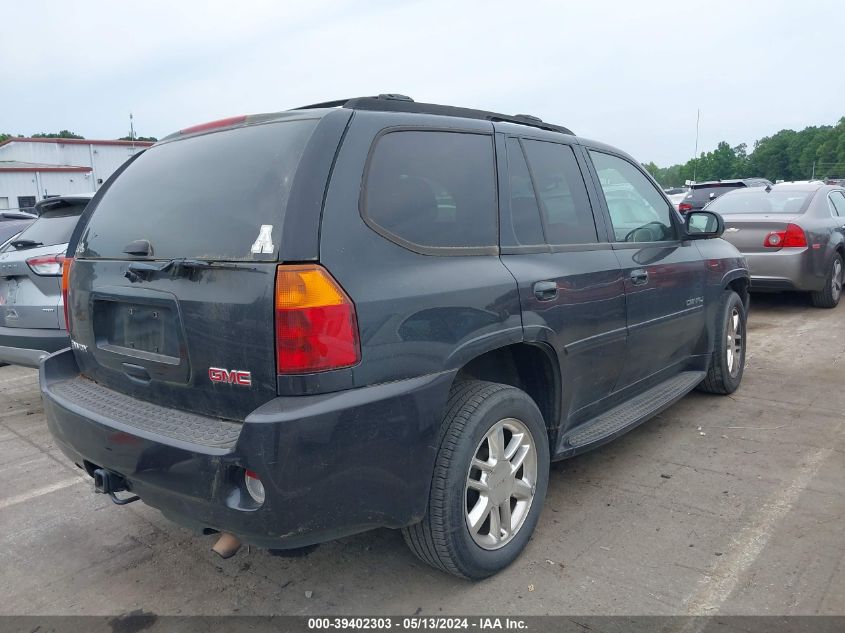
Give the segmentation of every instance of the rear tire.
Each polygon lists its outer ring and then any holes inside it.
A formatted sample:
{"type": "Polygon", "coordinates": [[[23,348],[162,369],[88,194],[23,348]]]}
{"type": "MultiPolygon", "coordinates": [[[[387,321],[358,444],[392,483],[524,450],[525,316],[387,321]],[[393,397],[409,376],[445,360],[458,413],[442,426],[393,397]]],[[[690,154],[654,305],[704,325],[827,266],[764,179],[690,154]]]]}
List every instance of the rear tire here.
{"type": "Polygon", "coordinates": [[[724,290],[717,310],[716,339],[709,369],[704,380],[698,385],[701,391],[724,395],[733,393],[739,387],[744,370],[746,346],[746,313],[745,306],[737,293],[731,290],[724,290]]]}
{"type": "Polygon", "coordinates": [[[485,578],[503,569],[516,559],[528,542],[540,516],[548,482],[549,468],[549,441],[543,417],[533,400],[525,392],[507,385],[471,380],[457,383],[453,386],[442,425],[426,515],[420,523],[403,529],[404,539],[414,554],[429,565],[456,576],[472,579],[485,578]]]}
{"type": "Polygon", "coordinates": [[[811,293],[811,299],[814,306],[820,308],[835,308],[838,304],[841,296],[843,281],[843,260],[841,255],[837,253],[829,265],[828,273],[825,281],[825,285],[822,290],[811,293]]]}

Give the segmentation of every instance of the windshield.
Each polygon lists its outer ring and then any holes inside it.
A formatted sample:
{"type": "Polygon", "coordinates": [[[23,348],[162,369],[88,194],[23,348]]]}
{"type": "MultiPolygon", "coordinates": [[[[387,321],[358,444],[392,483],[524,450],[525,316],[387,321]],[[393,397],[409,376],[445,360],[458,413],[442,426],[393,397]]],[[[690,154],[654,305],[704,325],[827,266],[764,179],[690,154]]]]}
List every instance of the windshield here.
{"type": "Polygon", "coordinates": [[[160,259],[187,258],[236,261],[275,259],[286,203],[299,160],[318,120],[308,119],[247,126],[164,143],[151,148],[139,156],[111,185],[94,211],[81,239],[81,257],[127,259],[126,249],[131,243],[148,243],[153,258],[160,259]]]}
{"type": "MultiPolygon", "coordinates": [[[[85,208],[87,201],[66,203],[62,206],[43,211],[42,215],[16,237],[14,241],[19,244],[18,250],[35,247],[65,244],[69,241],[80,216],[85,208]]],[[[10,246],[10,250],[14,250],[15,246],[10,246]]]]}
{"type": "Polygon", "coordinates": [[[795,214],[803,212],[806,203],[813,194],[813,191],[787,190],[771,190],[767,192],[765,188],[756,189],[738,190],[714,200],[707,208],[723,215],[738,214],[795,214]]]}

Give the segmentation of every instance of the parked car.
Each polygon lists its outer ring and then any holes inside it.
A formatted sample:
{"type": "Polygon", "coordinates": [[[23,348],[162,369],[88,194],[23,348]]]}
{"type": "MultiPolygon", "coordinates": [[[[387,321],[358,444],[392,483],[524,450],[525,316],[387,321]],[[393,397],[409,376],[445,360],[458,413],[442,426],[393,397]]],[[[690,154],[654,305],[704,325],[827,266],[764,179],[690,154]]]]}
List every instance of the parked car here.
{"type": "Polygon", "coordinates": [[[664,192],[672,203],[676,210],[678,210],[680,204],[689,193],[689,189],[685,187],[675,187],[664,189],[664,192]]]}
{"type": "Polygon", "coordinates": [[[35,215],[29,213],[17,211],[0,211],[0,249],[2,249],[8,242],[36,219],[35,215]]]}
{"type": "Polygon", "coordinates": [[[83,210],[94,194],[77,194],[49,198],[36,203],[37,218],[0,251],[0,362],[36,367],[41,359],[58,350],[69,347],[70,343],[65,324],[61,284],[61,268],[69,240],[83,210]]]}
{"type": "Polygon", "coordinates": [[[205,124],[169,136],[126,162],[94,199],[64,267],[71,347],[43,361],[40,376],[48,424],[60,448],[119,504],[141,499],[178,523],[206,533],[223,532],[217,550],[231,555],[240,541],[277,549],[301,547],[378,527],[400,528],[413,553],[440,570],[468,578],[487,577],[509,564],[525,546],[538,522],[548,482],[550,460],[567,458],[604,444],[644,421],[695,388],[722,394],[736,390],[743,374],[748,273],[740,253],[721,238],[722,218],[706,210],[680,218],[653,179],[628,154],[539,119],[415,102],[404,96],[381,95],[205,124]]]}
{"type": "Polygon", "coordinates": [[[769,187],[735,190],[717,199],[706,207],[723,215],[727,226],[725,237],[745,255],[750,270],[752,290],[773,291],[809,291],[814,305],[825,308],[835,307],[840,299],[843,280],[843,260],[845,256],[845,189],[839,186],[830,186],[819,183],[783,183],[769,187]]]}
{"type": "Polygon", "coordinates": [[[690,187],[690,192],[678,203],[678,210],[683,213],[704,208],[709,202],[730,191],[741,188],[767,186],[773,185],[770,181],[762,178],[748,178],[742,179],[712,181],[693,183],[690,187]]]}

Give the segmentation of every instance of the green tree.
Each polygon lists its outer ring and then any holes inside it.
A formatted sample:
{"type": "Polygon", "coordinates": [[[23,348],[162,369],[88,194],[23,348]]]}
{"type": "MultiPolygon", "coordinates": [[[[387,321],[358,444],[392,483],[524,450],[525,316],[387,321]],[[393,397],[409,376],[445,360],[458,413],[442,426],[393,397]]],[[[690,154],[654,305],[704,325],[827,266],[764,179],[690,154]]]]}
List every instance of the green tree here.
{"type": "Polygon", "coordinates": [[[57,133],[41,133],[33,134],[31,138],[56,138],[79,139],[84,139],[84,137],[76,134],[70,131],[65,129],[60,131],[57,133]]]}
{"type": "Polygon", "coordinates": [[[157,142],[158,138],[150,136],[149,137],[139,136],[134,137],[134,139],[130,136],[123,136],[116,140],[125,141],[131,141],[133,140],[138,141],[142,141],[157,142]]]}
{"type": "Polygon", "coordinates": [[[756,141],[750,154],[745,144],[732,147],[725,141],[720,142],[714,151],[703,152],[697,157],[683,164],[662,168],[650,162],[644,165],[663,186],[674,186],[693,179],[699,181],[760,176],[773,180],[802,180],[812,178],[845,177],[845,116],[836,125],[811,126],[799,131],[785,129],[756,141]]]}

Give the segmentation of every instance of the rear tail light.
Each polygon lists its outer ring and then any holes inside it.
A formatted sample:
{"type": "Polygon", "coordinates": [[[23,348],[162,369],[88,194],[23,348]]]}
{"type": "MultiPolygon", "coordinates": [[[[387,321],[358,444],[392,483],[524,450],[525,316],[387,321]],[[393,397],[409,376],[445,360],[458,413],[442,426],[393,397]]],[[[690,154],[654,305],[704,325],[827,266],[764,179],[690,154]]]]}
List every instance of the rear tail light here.
{"type": "Polygon", "coordinates": [[[69,288],[70,276],[74,259],[67,257],[62,260],[62,281],[61,285],[65,323],[65,327],[69,334],[71,331],[70,315],[69,300],[69,288]]]}
{"type": "Polygon", "coordinates": [[[788,224],[785,231],[771,231],[764,239],[764,247],[772,248],[807,247],[807,238],[802,228],[795,224],[788,224]]]}
{"type": "Polygon", "coordinates": [[[53,255],[39,256],[28,258],[26,262],[32,271],[39,276],[57,276],[62,275],[63,263],[65,256],[61,254],[53,255]]]}
{"type": "Polygon", "coordinates": [[[685,213],[692,210],[693,206],[689,203],[681,202],[678,207],[678,209],[681,213],[685,213]]]}
{"type": "Polygon", "coordinates": [[[360,347],[356,315],[354,305],[344,291],[325,269],[318,265],[281,265],[277,267],[275,298],[275,319],[277,370],[279,374],[311,373],[352,366],[360,361],[360,347]]]}
{"type": "Polygon", "coordinates": [[[244,470],[244,482],[247,492],[257,504],[263,504],[265,500],[265,490],[262,482],[257,474],[250,470],[244,470]]]}

